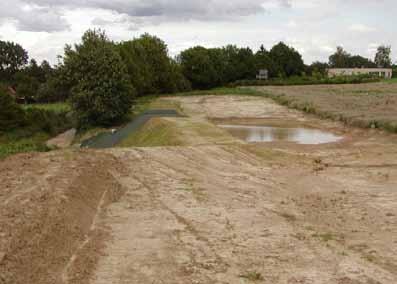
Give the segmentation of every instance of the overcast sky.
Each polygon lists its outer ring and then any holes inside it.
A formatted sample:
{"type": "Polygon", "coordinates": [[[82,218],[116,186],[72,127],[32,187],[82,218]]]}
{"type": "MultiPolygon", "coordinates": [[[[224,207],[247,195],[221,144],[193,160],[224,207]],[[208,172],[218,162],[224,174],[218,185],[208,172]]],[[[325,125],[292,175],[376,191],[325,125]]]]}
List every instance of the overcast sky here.
{"type": "Polygon", "coordinates": [[[329,55],[340,45],[350,52],[373,58],[377,46],[381,44],[392,45],[396,52],[393,52],[393,61],[397,61],[397,0],[392,0],[0,0],[0,39],[18,42],[29,51],[30,56],[41,60],[46,59],[55,64],[57,55],[62,54],[65,44],[79,41],[83,32],[90,28],[104,28],[111,39],[117,41],[130,39],[146,32],[159,36],[168,44],[171,55],[176,55],[182,50],[195,45],[213,47],[231,44],[250,47],[256,49],[262,44],[269,49],[274,44],[281,41],[293,46],[301,52],[307,64],[317,60],[327,61],[329,55]]]}

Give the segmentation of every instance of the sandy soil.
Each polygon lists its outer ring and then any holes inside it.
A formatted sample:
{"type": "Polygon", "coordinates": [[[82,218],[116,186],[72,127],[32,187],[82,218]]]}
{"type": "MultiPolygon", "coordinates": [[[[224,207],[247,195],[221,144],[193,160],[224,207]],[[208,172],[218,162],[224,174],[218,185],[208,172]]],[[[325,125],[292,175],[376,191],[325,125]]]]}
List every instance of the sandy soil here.
{"type": "Polygon", "coordinates": [[[77,130],[75,129],[71,129],[59,135],[58,136],[47,141],[46,145],[49,147],[54,147],[64,149],[62,148],[67,148],[71,146],[75,138],[77,130]]]}
{"type": "MultiPolygon", "coordinates": [[[[222,283],[282,283],[389,284],[397,282],[397,136],[380,132],[348,128],[333,122],[323,121],[279,106],[268,100],[254,97],[210,96],[175,98],[193,121],[230,121],[241,123],[303,125],[325,129],[345,136],[341,143],[313,146],[286,143],[250,144],[228,140],[220,145],[212,138],[197,144],[176,147],[120,148],[103,151],[60,151],[44,154],[17,155],[0,163],[1,190],[0,195],[0,283],[222,283]]],[[[202,132],[190,130],[185,117],[183,123],[175,123],[191,135],[191,141],[202,132]]]]}

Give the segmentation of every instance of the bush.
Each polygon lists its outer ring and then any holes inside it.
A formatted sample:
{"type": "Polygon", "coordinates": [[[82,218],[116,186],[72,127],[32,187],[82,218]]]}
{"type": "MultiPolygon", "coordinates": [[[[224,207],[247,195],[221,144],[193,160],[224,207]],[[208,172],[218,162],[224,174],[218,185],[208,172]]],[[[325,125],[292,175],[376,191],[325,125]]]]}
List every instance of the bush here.
{"type": "Polygon", "coordinates": [[[129,81],[126,68],[113,43],[111,43],[102,31],[87,31],[82,38],[82,44],[76,45],[74,50],[70,47],[66,47],[64,60],[65,67],[74,78],[77,84],[72,90],[72,96],[71,100],[72,106],[79,120],[80,127],[84,127],[90,125],[110,125],[119,121],[129,113],[133,103],[134,91],[129,81]]]}
{"type": "Polygon", "coordinates": [[[36,98],[38,90],[40,85],[37,79],[33,77],[29,76],[23,72],[19,72],[15,77],[16,85],[16,91],[19,97],[24,97],[27,101],[32,102],[36,101],[36,98]]]}
{"type": "Polygon", "coordinates": [[[35,108],[30,108],[26,110],[25,116],[27,123],[27,127],[33,132],[42,131],[50,135],[55,135],[63,131],[72,126],[72,122],[67,113],[63,112],[57,113],[53,111],[46,110],[35,108]]]}
{"type": "Polygon", "coordinates": [[[12,130],[25,124],[26,122],[25,114],[23,110],[15,101],[13,97],[8,94],[4,86],[0,86],[0,132],[4,132],[12,130]]]}

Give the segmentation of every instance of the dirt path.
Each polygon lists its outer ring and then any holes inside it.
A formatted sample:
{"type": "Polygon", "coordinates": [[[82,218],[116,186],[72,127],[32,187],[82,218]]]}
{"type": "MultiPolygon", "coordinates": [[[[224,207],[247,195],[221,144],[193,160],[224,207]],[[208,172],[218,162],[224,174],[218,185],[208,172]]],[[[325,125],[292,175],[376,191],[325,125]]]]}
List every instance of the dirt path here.
{"type": "MultiPolygon", "coordinates": [[[[0,283],[228,283],[285,283],[386,284],[397,283],[397,166],[397,137],[378,132],[344,128],[337,123],[321,121],[284,108],[262,98],[213,96],[176,98],[192,120],[230,121],[255,124],[284,123],[289,125],[298,124],[326,129],[346,136],[342,143],[314,146],[301,146],[287,143],[249,144],[221,139],[221,146],[212,137],[193,144],[200,131],[180,130],[191,135],[192,145],[178,147],[122,148],[91,152],[54,152],[50,154],[12,157],[0,164],[2,181],[6,178],[5,189],[0,196],[3,205],[0,218],[2,239],[0,250],[0,283]],[[34,229],[28,225],[31,220],[41,220],[34,229]],[[21,178],[16,169],[24,171],[21,178]]],[[[191,124],[185,121],[176,125],[187,128],[191,124]]]]}

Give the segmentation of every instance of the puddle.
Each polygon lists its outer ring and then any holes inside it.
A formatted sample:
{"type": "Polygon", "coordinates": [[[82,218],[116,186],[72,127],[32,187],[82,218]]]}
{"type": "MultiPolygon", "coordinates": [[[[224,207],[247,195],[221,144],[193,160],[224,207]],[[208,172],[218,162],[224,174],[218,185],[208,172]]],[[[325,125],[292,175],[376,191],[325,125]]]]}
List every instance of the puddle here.
{"type": "Polygon", "coordinates": [[[220,127],[225,129],[234,136],[247,142],[282,142],[280,141],[294,142],[298,144],[313,145],[338,142],[344,138],[335,135],[331,133],[315,129],[303,128],[283,128],[279,127],[257,126],[229,125],[217,125],[220,127]]]}

